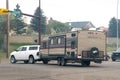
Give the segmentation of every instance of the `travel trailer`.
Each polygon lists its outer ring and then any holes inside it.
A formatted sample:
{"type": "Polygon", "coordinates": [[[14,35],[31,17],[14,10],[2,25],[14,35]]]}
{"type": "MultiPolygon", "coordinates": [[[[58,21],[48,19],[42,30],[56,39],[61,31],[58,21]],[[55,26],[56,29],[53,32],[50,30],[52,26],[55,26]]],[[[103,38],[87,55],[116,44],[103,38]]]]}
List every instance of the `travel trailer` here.
{"type": "Polygon", "coordinates": [[[91,62],[100,63],[105,60],[105,56],[104,56],[106,53],[106,34],[104,32],[98,31],[91,31],[93,30],[83,31],[79,30],[79,31],[70,32],[66,33],[61,33],[53,35],[48,36],[47,39],[42,41],[41,46],[40,53],[40,57],[44,64],[46,64],[50,61],[52,60],[56,60],[58,65],[60,66],[64,66],[68,63],[81,63],[83,67],[84,66],[89,66],[91,62]]]}

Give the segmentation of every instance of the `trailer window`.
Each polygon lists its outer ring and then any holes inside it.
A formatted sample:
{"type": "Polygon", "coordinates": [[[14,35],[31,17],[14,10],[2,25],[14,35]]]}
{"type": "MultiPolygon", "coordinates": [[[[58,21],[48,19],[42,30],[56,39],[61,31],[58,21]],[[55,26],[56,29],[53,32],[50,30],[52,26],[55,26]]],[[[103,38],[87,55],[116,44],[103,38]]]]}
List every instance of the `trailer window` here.
{"type": "Polygon", "coordinates": [[[53,41],[54,46],[57,42],[56,37],[54,37],[53,40],[53,41]]]}
{"type": "Polygon", "coordinates": [[[74,33],[72,33],[71,36],[74,37],[77,35],[74,33]]]}
{"type": "Polygon", "coordinates": [[[56,37],[55,45],[56,44],[60,44],[61,43],[61,39],[58,37],[56,37]]]}
{"type": "Polygon", "coordinates": [[[61,39],[59,37],[57,40],[58,44],[62,43],[61,42],[61,39]]]}
{"type": "Polygon", "coordinates": [[[52,40],[51,41],[50,44],[53,45],[59,44],[58,43],[58,37],[54,37],[50,39],[52,40]]]}
{"type": "Polygon", "coordinates": [[[49,44],[52,45],[65,44],[65,37],[63,36],[53,36],[55,37],[50,37],[49,44]]]}
{"type": "Polygon", "coordinates": [[[66,52],[68,53],[65,55],[70,56],[70,52],[66,52]]]}
{"type": "Polygon", "coordinates": [[[47,43],[45,42],[43,42],[43,48],[47,48],[47,43]]]}
{"type": "Polygon", "coordinates": [[[71,52],[71,57],[75,57],[75,52],[71,52]]]}
{"type": "Polygon", "coordinates": [[[64,44],[65,42],[65,38],[63,37],[61,37],[61,44],[64,44]]]}
{"type": "Polygon", "coordinates": [[[53,39],[51,39],[50,42],[50,44],[53,44],[53,39]]]}
{"type": "Polygon", "coordinates": [[[76,45],[74,40],[73,42],[72,40],[71,45],[71,49],[75,49],[75,45],[76,45]]]}

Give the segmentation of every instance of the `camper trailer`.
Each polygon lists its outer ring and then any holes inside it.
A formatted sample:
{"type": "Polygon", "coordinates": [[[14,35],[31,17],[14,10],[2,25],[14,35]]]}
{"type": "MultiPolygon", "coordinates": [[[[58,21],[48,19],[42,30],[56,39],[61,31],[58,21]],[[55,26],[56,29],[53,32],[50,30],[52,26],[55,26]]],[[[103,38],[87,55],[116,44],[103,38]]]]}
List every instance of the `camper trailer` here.
{"type": "Polygon", "coordinates": [[[65,33],[61,33],[53,35],[48,36],[47,39],[42,41],[41,46],[40,53],[40,57],[44,64],[46,64],[50,61],[52,60],[56,60],[58,65],[60,66],[64,66],[68,63],[81,63],[83,67],[84,66],[89,66],[91,62],[100,63],[105,60],[105,56],[104,56],[106,52],[106,34],[104,32],[98,31],[83,31],[79,30],[81,31],[77,31],[65,33]]]}

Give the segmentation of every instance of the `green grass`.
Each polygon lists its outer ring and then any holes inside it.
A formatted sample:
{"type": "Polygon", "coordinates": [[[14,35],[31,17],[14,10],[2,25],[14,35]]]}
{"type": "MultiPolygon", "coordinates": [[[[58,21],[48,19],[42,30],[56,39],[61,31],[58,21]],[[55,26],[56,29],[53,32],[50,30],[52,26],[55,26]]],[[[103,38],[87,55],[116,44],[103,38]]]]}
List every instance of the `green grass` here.
{"type": "Polygon", "coordinates": [[[0,59],[5,59],[6,58],[6,54],[5,51],[1,50],[0,51],[0,59]]]}
{"type": "MultiPolygon", "coordinates": [[[[30,43],[10,43],[9,48],[9,53],[10,53],[19,47],[25,45],[34,45],[30,43]]],[[[2,50],[0,50],[0,59],[6,59],[6,52],[2,50]]]]}
{"type": "MultiPolygon", "coordinates": [[[[35,45],[31,43],[10,43],[9,48],[9,53],[10,53],[19,47],[25,45],[35,45]]],[[[116,45],[111,44],[107,44],[107,52],[111,52],[116,50],[116,45]]],[[[5,59],[6,57],[6,52],[2,50],[0,50],[0,58],[5,59]]]]}
{"type": "Polygon", "coordinates": [[[26,45],[34,45],[30,43],[10,43],[10,47],[9,45],[10,49],[9,52],[11,52],[21,46],[26,45]]]}
{"type": "MultiPolygon", "coordinates": [[[[116,51],[117,47],[117,45],[115,44],[107,44],[107,52],[111,52],[116,51]]],[[[119,44],[119,46],[120,46],[120,45],[119,44]]]]}

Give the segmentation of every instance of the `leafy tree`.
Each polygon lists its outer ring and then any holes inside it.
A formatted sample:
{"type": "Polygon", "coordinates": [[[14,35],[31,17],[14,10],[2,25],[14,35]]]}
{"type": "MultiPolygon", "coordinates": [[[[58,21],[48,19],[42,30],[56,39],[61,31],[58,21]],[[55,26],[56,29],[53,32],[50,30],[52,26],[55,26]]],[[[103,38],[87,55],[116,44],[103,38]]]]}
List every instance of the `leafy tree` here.
{"type": "MultiPolygon", "coordinates": [[[[70,31],[70,26],[67,25],[63,23],[53,20],[54,21],[50,22],[47,26],[47,29],[51,29],[53,28],[56,32],[57,33],[62,32],[66,32],[70,31]]],[[[49,31],[51,30],[47,30],[49,31]]],[[[52,32],[48,32],[50,33],[52,32]]]]}
{"type": "Polygon", "coordinates": [[[51,30],[52,26],[51,28],[50,25],[47,25],[46,28],[46,34],[51,34],[52,31],[51,30]]]}
{"type": "MultiPolygon", "coordinates": [[[[108,32],[109,36],[110,37],[117,37],[117,19],[113,17],[110,21],[109,24],[109,34],[108,32]]],[[[118,29],[119,33],[118,34],[120,38],[120,20],[118,20],[118,29]]]]}
{"type": "Polygon", "coordinates": [[[11,20],[10,29],[16,31],[16,34],[20,34],[24,33],[24,30],[21,30],[27,25],[22,21],[24,20],[20,19],[14,18],[16,19],[11,20]]]}
{"type": "MultiPolygon", "coordinates": [[[[9,20],[10,18],[10,30],[12,30],[16,31],[17,34],[19,34],[23,33],[23,30],[20,29],[22,29],[27,25],[22,21],[24,20],[15,18],[15,16],[11,14],[10,14],[9,18],[10,16],[9,20]]],[[[0,50],[4,42],[4,37],[6,33],[6,25],[7,27],[6,22],[6,16],[4,15],[0,15],[0,50]]]]}
{"type": "Polygon", "coordinates": [[[2,15],[0,15],[0,33],[4,34],[5,33],[6,21],[6,16],[2,15]]]}
{"type": "Polygon", "coordinates": [[[2,49],[2,46],[4,42],[4,35],[0,33],[0,49],[2,49]]]}
{"type": "Polygon", "coordinates": [[[5,20],[6,22],[6,17],[4,15],[0,15],[0,49],[2,49],[2,46],[4,42],[4,38],[6,26],[5,20]]]}
{"type": "Polygon", "coordinates": [[[34,17],[31,19],[31,22],[30,27],[32,27],[32,28],[35,32],[39,32],[39,28],[41,29],[41,33],[44,34],[45,34],[46,26],[46,17],[42,14],[42,10],[38,9],[40,8],[38,7],[35,12],[34,15],[35,16],[40,16],[41,14],[41,20],[40,18],[41,23],[40,21],[41,24],[39,26],[39,19],[38,19],[34,17]],[[40,28],[40,27],[41,27],[42,28],[40,28]]]}
{"type": "MultiPolygon", "coordinates": [[[[20,29],[23,29],[26,25],[21,18],[19,19],[14,16],[15,15],[10,14],[9,18],[10,16],[9,20],[10,18],[10,30],[12,30],[16,31],[17,34],[22,34],[24,32],[20,29]]],[[[6,16],[2,15],[0,15],[0,32],[1,30],[4,34],[6,27],[6,16]]]]}

